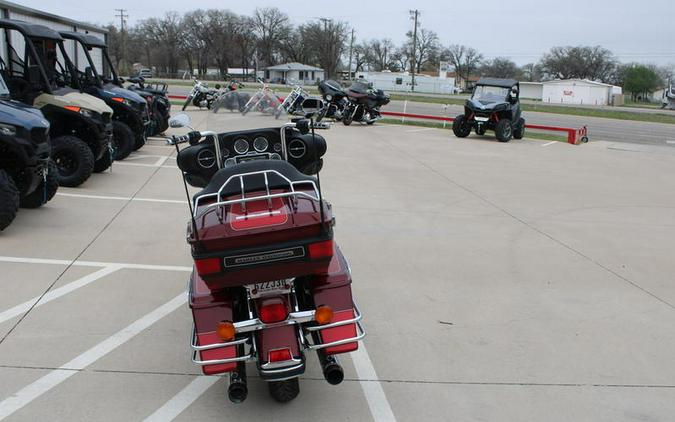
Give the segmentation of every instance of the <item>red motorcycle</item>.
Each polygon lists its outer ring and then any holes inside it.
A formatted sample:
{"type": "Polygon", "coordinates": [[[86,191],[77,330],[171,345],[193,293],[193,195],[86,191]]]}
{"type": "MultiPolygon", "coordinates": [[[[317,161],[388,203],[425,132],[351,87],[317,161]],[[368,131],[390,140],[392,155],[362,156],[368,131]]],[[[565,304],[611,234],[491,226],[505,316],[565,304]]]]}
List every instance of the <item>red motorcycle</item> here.
{"type": "MultiPolygon", "coordinates": [[[[189,303],[194,321],[191,345],[193,362],[201,366],[204,374],[230,373],[229,399],[237,404],[247,398],[246,362],[255,362],[260,377],[267,382],[271,396],[279,402],[288,402],[299,394],[299,376],[305,372],[306,353],[313,351],[317,353],[326,381],[335,385],[343,381],[344,373],[336,355],[355,351],[365,334],[360,322],[361,315],[352,298],[350,269],[347,261],[333,239],[334,220],[330,203],[323,199],[318,175],[326,149],[325,139],[315,133],[311,120],[301,119],[281,127],[222,133],[192,131],[183,136],[175,136],[168,140],[178,151],[177,161],[186,183],[203,188],[190,202],[191,219],[186,233],[194,261],[194,269],[189,281],[189,303]],[[180,143],[190,143],[188,147],[179,150],[180,143]]],[[[181,113],[171,119],[171,127],[189,127],[189,116],[181,113]]]]}

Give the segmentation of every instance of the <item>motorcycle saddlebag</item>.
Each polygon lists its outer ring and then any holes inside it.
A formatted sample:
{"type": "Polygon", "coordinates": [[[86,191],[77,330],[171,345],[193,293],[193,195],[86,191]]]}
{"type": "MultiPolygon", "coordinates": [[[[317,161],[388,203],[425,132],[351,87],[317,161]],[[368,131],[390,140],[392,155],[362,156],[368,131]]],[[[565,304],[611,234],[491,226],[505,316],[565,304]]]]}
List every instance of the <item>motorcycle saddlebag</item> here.
{"type": "MultiPolygon", "coordinates": [[[[351,276],[348,263],[338,247],[335,247],[335,253],[326,274],[316,276],[311,288],[314,300],[316,306],[329,305],[334,311],[333,322],[345,321],[355,318],[356,314],[351,291],[351,276]]],[[[322,344],[325,344],[356,337],[357,333],[356,323],[319,330],[319,336],[322,344]]],[[[325,348],[325,353],[329,355],[350,352],[358,349],[358,341],[325,348]]]]}
{"type": "MultiPolygon", "coordinates": [[[[233,304],[232,299],[226,291],[212,291],[194,270],[189,284],[189,305],[192,312],[194,323],[193,348],[218,344],[223,342],[216,332],[217,324],[222,321],[233,321],[233,304]]],[[[237,354],[235,346],[196,351],[195,363],[235,358],[237,354]]],[[[226,363],[224,364],[201,364],[203,373],[209,375],[232,371],[236,369],[236,363],[226,363]]]]}

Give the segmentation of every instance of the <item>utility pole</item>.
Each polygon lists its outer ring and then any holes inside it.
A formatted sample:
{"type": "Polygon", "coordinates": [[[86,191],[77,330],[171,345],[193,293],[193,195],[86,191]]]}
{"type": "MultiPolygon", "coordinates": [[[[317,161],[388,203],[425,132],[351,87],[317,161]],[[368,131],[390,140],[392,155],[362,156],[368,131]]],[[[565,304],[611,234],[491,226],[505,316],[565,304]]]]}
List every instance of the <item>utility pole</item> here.
{"type": "Polygon", "coordinates": [[[351,34],[350,48],[349,59],[349,64],[348,69],[349,79],[351,82],[352,78],[352,58],[353,54],[354,34],[354,30],[352,27],[351,34]]]}
{"type": "Polygon", "coordinates": [[[417,38],[418,18],[419,12],[416,8],[415,10],[410,10],[411,17],[414,19],[413,43],[412,56],[412,90],[414,93],[415,85],[415,81],[416,59],[416,52],[417,38]]]}
{"type": "Polygon", "coordinates": [[[125,31],[125,27],[126,19],[130,16],[126,13],[128,9],[115,9],[115,11],[120,13],[114,15],[120,18],[120,29],[121,45],[121,49],[119,61],[123,64],[125,63],[121,61],[126,59],[126,48],[125,31]]]}

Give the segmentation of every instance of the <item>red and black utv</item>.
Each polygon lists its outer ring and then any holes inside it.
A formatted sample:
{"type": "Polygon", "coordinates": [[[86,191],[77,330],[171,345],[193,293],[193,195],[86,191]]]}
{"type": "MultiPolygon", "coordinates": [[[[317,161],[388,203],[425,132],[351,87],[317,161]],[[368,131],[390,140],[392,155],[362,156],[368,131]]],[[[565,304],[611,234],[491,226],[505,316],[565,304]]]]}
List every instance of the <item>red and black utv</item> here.
{"type": "MultiPolygon", "coordinates": [[[[171,138],[168,142],[175,145],[189,141],[190,146],[179,151],[177,160],[187,182],[205,188],[192,197],[187,237],[194,260],[194,269],[189,282],[189,302],[194,322],[191,347],[193,362],[201,366],[205,374],[231,373],[228,397],[234,402],[241,402],[247,397],[246,362],[255,362],[260,377],[267,381],[273,398],[281,402],[290,401],[299,394],[299,376],[305,372],[306,353],[313,351],[317,353],[326,381],[339,385],[344,375],[336,355],[354,351],[365,334],[360,322],[361,316],[352,298],[350,269],[346,259],[333,239],[334,218],[330,204],[322,198],[318,176],[311,175],[321,169],[321,156],[327,151],[324,138],[314,133],[309,120],[302,119],[279,127],[223,133],[193,131],[184,136],[171,138]]],[[[171,128],[187,126],[190,120],[184,113],[171,118],[171,128]]]]}

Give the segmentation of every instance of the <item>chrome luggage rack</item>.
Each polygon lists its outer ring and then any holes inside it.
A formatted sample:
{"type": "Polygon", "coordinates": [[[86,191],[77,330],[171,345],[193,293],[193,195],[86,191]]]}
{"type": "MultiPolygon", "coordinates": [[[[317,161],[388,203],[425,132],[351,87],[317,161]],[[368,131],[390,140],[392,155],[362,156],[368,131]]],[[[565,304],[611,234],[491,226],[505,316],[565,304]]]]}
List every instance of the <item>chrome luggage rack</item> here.
{"type": "Polygon", "coordinates": [[[260,171],[237,174],[230,177],[226,180],[217,192],[198,196],[194,201],[194,217],[196,218],[203,214],[210,209],[216,207],[224,207],[229,205],[242,204],[242,210],[246,213],[246,203],[254,201],[261,201],[266,200],[268,204],[268,208],[272,210],[272,200],[276,198],[285,198],[289,197],[294,198],[303,197],[316,202],[320,202],[320,197],[318,189],[315,182],[310,180],[292,181],[276,170],[264,170],[260,171]],[[256,175],[263,175],[265,183],[265,195],[246,196],[246,186],[244,182],[245,177],[255,176],[256,175]],[[287,184],[287,192],[279,193],[271,193],[268,174],[277,176],[284,180],[287,184]],[[237,199],[225,200],[223,194],[224,189],[231,183],[238,180],[241,192],[241,196],[237,199]],[[301,186],[301,184],[312,188],[310,193],[300,190],[296,190],[296,186],[301,186]],[[205,200],[215,198],[215,202],[208,204],[200,209],[199,204],[205,200]]]}

